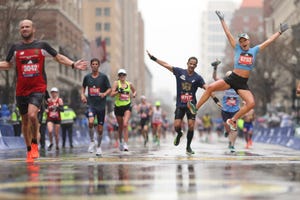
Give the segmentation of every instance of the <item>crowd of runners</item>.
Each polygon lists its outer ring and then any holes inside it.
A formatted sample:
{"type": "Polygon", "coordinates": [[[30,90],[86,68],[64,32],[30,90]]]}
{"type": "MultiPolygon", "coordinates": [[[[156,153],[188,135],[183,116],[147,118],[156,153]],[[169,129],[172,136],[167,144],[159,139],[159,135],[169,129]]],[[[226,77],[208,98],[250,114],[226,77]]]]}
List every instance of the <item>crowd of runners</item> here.
{"type": "MultiPolygon", "coordinates": [[[[99,71],[101,64],[97,57],[90,61],[80,60],[74,61],[59,53],[46,42],[37,40],[34,37],[36,29],[32,21],[26,19],[19,22],[19,31],[23,41],[11,45],[5,61],[0,61],[0,69],[9,70],[15,62],[16,72],[16,101],[22,120],[22,131],[27,148],[27,162],[32,162],[39,157],[39,129],[41,122],[37,114],[43,109],[44,103],[47,116],[47,122],[50,144],[48,148],[49,152],[54,145],[53,134],[55,139],[55,149],[59,150],[59,139],[58,135],[61,121],[60,113],[64,112],[63,100],[58,95],[59,88],[52,88],[47,98],[47,84],[45,70],[45,56],[52,56],[58,63],[76,70],[86,70],[90,64],[91,71],[83,78],[81,93],[81,102],[87,105],[86,116],[88,120],[88,130],[90,138],[89,152],[101,157],[102,153],[101,145],[104,123],[109,119],[115,122],[109,129],[118,132],[114,136],[116,146],[122,151],[129,151],[129,135],[131,116],[134,108],[140,119],[138,126],[145,147],[149,142],[149,131],[152,130],[152,138],[156,145],[160,146],[160,140],[166,130],[165,115],[160,102],[151,103],[147,101],[147,97],[139,94],[136,88],[127,78],[127,70],[119,69],[114,81],[108,79],[107,75],[99,71]],[[114,98],[114,111],[106,116],[106,99],[109,96],[114,98]],[[133,106],[132,99],[140,96],[140,103],[133,106]],[[95,138],[94,132],[98,133],[95,138]]],[[[201,106],[210,98],[215,102],[216,106],[220,108],[225,129],[225,135],[228,139],[230,152],[235,152],[235,144],[238,128],[241,127],[246,134],[246,148],[250,147],[252,143],[252,137],[255,104],[253,95],[247,84],[250,73],[254,67],[256,55],[268,46],[289,28],[287,24],[281,24],[280,29],[264,42],[250,48],[250,36],[246,33],[239,34],[236,40],[225,23],[224,14],[219,11],[215,11],[220,21],[226,36],[235,53],[233,69],[222,78],[217,77],[217,68],[220,62],[216,61],[211,64],[214,68],[213,77],[216,81],[207,85],[202,76],[195,72],[198,62],[196,57],[188,57],[186,69],[175,67],[147,52],[150,59],[170,72],[175,76],[177,89],[176,98],[176,105],[173,124],[175,135],[173,142],[175,146],[179,145],[184,135],[186,135],[186,153],[190,155],[195,153],[192,148],[195,126],[199,132],[204,131],[211,134],[212,121],[209,114],[203,116],[201,120],[197,120],[197,113],[201,106]],[[225,91],[224,96],[221,102],[214,94],[218,91],[225,91]],[[204,91],[198,102],[196,96],[197,89],[201,87],[204,91]],[[182,126],[185,122],[186,115],[186,126],[182,126]],[[244,121],[239,122],[240,118],[244,121]]]]}

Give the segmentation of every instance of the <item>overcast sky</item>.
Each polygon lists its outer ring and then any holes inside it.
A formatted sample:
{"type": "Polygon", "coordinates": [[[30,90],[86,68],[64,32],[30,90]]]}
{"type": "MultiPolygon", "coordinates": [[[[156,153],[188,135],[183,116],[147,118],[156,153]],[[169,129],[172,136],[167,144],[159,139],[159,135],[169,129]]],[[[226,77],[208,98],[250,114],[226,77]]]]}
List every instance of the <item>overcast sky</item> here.
{"type": "MultiPolygon", "coordinates": [[[[152,54],[174,66],[186,68],[187,59],[191,56],[195,56],[199,59],[200,37],[200,22],[201,13],[206,7],[206,5],[209,0],[138,0],[138,6],[140,11],[141,11],[145,26],[145,48],[151,52],[152,54]]],[[[155,92],[161,88],[171,91],[175,96],[176,88],[175,78],[172,73],[145,57],[145,61],[153,75],[153,88],[155,92]],[[168,84],[160,84],[164,82],[168,84]]]]}

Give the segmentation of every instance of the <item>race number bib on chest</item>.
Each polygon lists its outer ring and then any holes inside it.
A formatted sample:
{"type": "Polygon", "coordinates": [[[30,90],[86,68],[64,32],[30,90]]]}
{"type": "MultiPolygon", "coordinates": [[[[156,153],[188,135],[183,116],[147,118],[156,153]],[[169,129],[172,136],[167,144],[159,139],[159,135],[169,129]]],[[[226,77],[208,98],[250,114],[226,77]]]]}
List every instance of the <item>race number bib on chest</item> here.
{"type": "Polygon", "coordinates": [[[54,118],[58,118],[59,117],[59,113],[56,111],[50,111],[49,116],[49,117],[54,118]]]}
{"type": "Polygon", "coordinates": [[[100,88],[98,88],[92,87],[94,88],[89,88],[89,92],[90,96],[99,96],[100,92],[100,88]]]}
{"type": "Polygon", "coordinates": [[[251,54],[245,53],[241,53],[243,54],[240,54],[239,60],[239,64],[244,65],[252,65],[253,63],[253,56],[251,54]]]}
{"type": "Polygon", "coordinates": [[[39,75],[39,64],[37,63],[35,64],[23,64],[21,69],[22,71],[23,78],[24,77],[34,77],[39,75]]]}
{"type": "Polygon", "coordinates": [[[119,98],[121,101],[125,101],[129,100],[129,94],[125,94],[121,93],[119,98]]]}
{"type": "Polygon", "coordinates": [[[231,106],[236,106],[237,104],[237,99],[233,97],[230,97],[226,99],[226,105],[231,106]]]}
{"type": "Polygon", "coordinates": [[[192,100],[192,95],[191,95],[187,93],[183,94],[181,94],[180,98],[182,103],[187,103],[187,102],[192,100]]]}

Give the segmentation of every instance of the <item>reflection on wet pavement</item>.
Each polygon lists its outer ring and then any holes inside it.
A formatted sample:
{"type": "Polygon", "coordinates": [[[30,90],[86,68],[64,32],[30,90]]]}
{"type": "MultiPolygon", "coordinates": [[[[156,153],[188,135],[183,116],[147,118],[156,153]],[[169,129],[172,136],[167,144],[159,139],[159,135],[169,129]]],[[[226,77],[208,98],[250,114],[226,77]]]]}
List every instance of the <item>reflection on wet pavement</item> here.
{"type": "Polygon", "coordinates": [[[235,154],[229,154],[222,148],[208,145],[203,148],[195,148],[196,156],[186,156],[182,149],[175,148],[168,143],[162,143],[160,149],[152,148],[146,149],[138,146],[133,147],[131,151],[126,153],[110,148],[104,149],[104,156],[100,158],[86,152],[86,148],[76,148],[69,150],[62,150],[58,153],[41,153],[41,158],[34,163],[28,164],[24,162],[22,152],[17,151],[10,154],[0,154],[2,161],[0,172],[0,199],[88,199],[173,199],[232,199],[291,199],[299,195],[300,168],[299,153],[292,151],[285,156],[276,156],[277,147],[273,150],[259,149],[248,151],[241,149],[235,154]]]}

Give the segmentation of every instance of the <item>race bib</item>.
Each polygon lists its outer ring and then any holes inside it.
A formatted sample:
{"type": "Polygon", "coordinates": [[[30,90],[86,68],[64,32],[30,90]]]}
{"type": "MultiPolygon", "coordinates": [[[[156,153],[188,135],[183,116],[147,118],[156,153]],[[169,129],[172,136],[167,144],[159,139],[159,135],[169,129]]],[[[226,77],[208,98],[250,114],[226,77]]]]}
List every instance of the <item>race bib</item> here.
{"type": "Polygon", "coordinates": [[[35,64],[23,64],[21,68],[23,77],[32,77],[39,76],[39,64],[37,63],[33,63],[35,64]]]}
{"type": "Polygon", "coordinates": [[[56,111],[50,111],[49,116],[49,117],[54,118],[58,118],[59,117],[59,113],[56,111]]]}
{"type": "Polygon", "coordinates": [[[140,117],[143,118],[147,118],[147,113],[144,112],[140,114],[140,117]]]}
{"type": "Polygon", "coordinates": [[[237,105],[237,101],[236,98],[232,97],[228,97],[226,100],[226,105],[231,106],[236,106],[237,105]]]}
{"type": "Polygon", "coordinates": [[[89,88],[89,92],[90,96],[99,96],[100,92],[100,88],[98,88],[92,87],[94,88],[89,88]]]}
{"type": "Polygon", "coordinates": [[[128,101],[130,96],[131,95],[127,94],[120,93],[120,95],[119,99],[122,101],[128,101]]]}
{"type": "Polygon", "coordinates": [[[192,95],[191,95],[187,93],[183,94],[181,94],[180,98],[182,103],[187,103],[187,102],[192,100],[192,95]]]}
{"type": "Polygon", "coordinates": [[[252,65],[253,63],[253,56],[251,54],[245,53],[241,53],[243,54],[240,54],[239,60],[239,64],[244,65],[252,65]]]}

